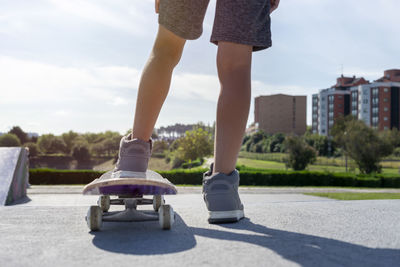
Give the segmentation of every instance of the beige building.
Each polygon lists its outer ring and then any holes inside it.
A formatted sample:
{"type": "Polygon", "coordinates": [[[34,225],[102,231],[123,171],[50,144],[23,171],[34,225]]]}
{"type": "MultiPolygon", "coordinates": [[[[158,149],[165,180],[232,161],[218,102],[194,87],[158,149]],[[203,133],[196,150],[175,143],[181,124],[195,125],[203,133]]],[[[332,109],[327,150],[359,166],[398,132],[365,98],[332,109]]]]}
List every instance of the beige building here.
{"type": "Polygon", "coordinates": [[[306,96],[295,96],[280,94],[264,96],[259,96],[255,98],[255,122],[259,129],[269,134],[282,133],[294,133],[298,135],[303,135],[306,131],[306,96]]]}

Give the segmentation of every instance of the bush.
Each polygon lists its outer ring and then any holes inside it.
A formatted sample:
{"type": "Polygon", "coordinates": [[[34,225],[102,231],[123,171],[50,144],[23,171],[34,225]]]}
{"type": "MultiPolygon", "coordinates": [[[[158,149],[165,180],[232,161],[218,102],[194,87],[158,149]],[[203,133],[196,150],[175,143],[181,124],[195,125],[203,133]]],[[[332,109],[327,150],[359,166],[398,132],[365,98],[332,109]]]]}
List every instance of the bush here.
{"type": "Polygon", "coordinates": [[[38,185],[45,185],[50,184],[48,185],[61,184],[85,184],[89,183],[103,174],[105,172],[101,172],[90,170],[61,170],[49,169],[30,169],[29,174],[29,180],[31,184],[38,185]]]}
{"type": "Polygon", "coordinates": [[[398,147],[394,149],[393,154],[394,156],[399,157],[400,157],[400,147],[398,147]]]}
{"type": "MultiPolygon", "coordinates": [[[[269,186],[322,186],[365,187],[375,187],[400,188],[400,177],[396,176],[378,175],[374,176],[360,175],[355,175],[344,173],[314,172],[308,171],[284,171],[268,170],[249,168],[242,166],[237,166],[240,171],[240,185],[246,185],[269,186]]],[[[42,169],[30,169],[30,183],[35,185],[40,184],[86,184],[101,176],[104,172],[88,170],[64,170],[42,169]]],[[[203,174],[207,169],[186,170],[180,169],[168,171],[158,171],[162,176],[168,178],[173,184],[182,184],[201,185],[203,174]]]]}
{"type": "Polygon", "coordinates": [[[165,154],[163,153],[152,153],[151,157],[154,158],[165,158],[165,154]]]}
{"type": "Polygon", "coordinates": [[[172,164],[172,168],[175,169],[181,167],[182,165],[185,161],[179,157],[178,158],[175,154],[173,157],[172,164]]]}
{"type": "Polygon", "coordinates": [[[284,144],[287,149],[289,154],[287,159],[286,166],[295,170],[304,170],[308,164],[315,162],[316,158],[316,150],[306,143],[301,137],[293,136],[287,136],[284,144]]]}
{"type": "Polygon", "coordinates": [[[188,169],[200,166],[203,164],[204,160],[205,159],[197,159],[197,160],[189,162],[186,162],[181,165],[182,168],[184,169],[188,169]]]}
{"type": "Polygon", "coordinates": [[[16,147],[21,146],[21,144],[19,138],[14,134],[5,134],[0,136],[0,147],[16,147]]]}

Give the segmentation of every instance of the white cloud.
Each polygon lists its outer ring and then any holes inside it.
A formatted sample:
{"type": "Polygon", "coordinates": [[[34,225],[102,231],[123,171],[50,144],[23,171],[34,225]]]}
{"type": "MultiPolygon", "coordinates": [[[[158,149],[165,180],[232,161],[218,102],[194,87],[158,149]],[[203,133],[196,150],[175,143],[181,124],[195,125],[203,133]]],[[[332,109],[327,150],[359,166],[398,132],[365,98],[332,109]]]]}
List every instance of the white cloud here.
{"type": "Polygon", "coordinates": [[[111,102],[112,105],[117,106],[126,105],[130,102],[125,99],[120,97],[115,97],[111,102]]]}
{"type": "MultiPolygon", "coordinates": [[[[22,60],[0,56],[0,75],[1,94],[0,103],[20,103],[38,101],[45,103],[50,101],[67,103],[70,101],[87,101],[87,99],[94,101],[109,101],[114,104],[120,93],[124,93],[127,90],[134,90],[138,84],[139,76],[139,71],[133,68],[116,66],[102,67],[84,68],[62,67],[54,65],[31,61],[22,60]]],[[[122,99],[117,102],[123,103],[122,99]]]]}
{"type": "Polygon", "coordinates": [[[170,96],[173,97],[182,99],[193,100],[199,99],[208,101],[215,102],[219,93],[219,84],[218,77],[214,75],[199,74],[187,73],[178,73],[173,76],[171,85],[170,96]]]}
{"type": "Polygon", "coordinates": [[[60,0],[47,0],[58,9],[58,12],[62,12],[76,17],[125,31],[129,33],[143,35],[147,33],[145,25],[149,18],[149,15],[154,15],[154,11],[150,14],[147,13],[154,8],[150,1],[128,1],[124,0],[114,1],[101,1],[79,0],[70,0],[66,1],[60,0]]]}
{"type": "Polygon", "coordinates": [[[69,115],[69,112],[64,110],[58,110],[53,113],[53,114],[58,117],[65,117],[69,115]]]}

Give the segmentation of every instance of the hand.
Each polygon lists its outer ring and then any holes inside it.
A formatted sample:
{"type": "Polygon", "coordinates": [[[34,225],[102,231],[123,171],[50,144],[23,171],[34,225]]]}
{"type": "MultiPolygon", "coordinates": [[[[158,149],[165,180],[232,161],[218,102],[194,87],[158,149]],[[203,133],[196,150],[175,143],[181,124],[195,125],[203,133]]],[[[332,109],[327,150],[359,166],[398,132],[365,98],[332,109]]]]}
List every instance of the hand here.
{"type": "MultiPolygon", "coordinates": [[[[270,10],[270,14],[275,10],[277,9],[280,2],[280,0],[270,0],[271,2],[270,10]]],[[[158,1],[160,0],[156,0],[158,1]]]]}
{"type": "Polygon", "coordinates": [[[159,11],[159,8],[160,0],[155,0],[155,11],[158,15],[159,11]]]}

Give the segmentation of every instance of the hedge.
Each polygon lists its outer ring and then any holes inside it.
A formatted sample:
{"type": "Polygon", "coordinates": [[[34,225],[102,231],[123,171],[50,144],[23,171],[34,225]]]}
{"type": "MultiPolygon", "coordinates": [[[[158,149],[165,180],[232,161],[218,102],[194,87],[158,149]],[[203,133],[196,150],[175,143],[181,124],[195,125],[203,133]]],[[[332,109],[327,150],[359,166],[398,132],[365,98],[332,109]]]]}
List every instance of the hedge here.
{"type": "Polygon", "coordinates": [[[46,185],[67,184],[86,184],[101,176],[104,172],[89,170],[60,170],[44,168],[40,168],[36,169],[29,169],[29,180],[30,184],[35,185],[46,185]]]}
{"type": "MultiPolygon", "coordinates": [[[[390,176],[379,174],[374,176],[356,175],[345,173],[337,173],[310,171],[291,171],[269,170],[260,170],[254,169],[240,168],[240,185],[277,186],[333,186],[356,187],[373,187],[400,188],[400,176],[390,176]]],[[[30,169],[30,183],[34,185],[78,184],[87,184],[105,172],[86,170],[65,170],[43,169],[30,169]]],[[[168,171],[158,171],[161,175],[167,178],[174,184],[183,184],[200,185],[202,182],[202,177],[206,169],[198,170],[185,170],[180,169],[168,171]]]]}

